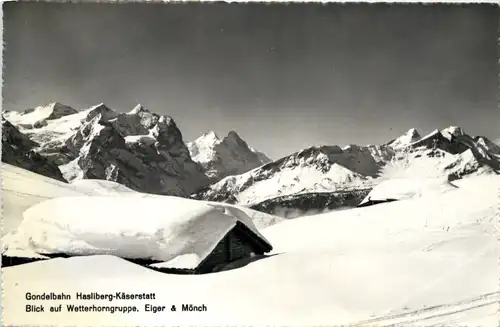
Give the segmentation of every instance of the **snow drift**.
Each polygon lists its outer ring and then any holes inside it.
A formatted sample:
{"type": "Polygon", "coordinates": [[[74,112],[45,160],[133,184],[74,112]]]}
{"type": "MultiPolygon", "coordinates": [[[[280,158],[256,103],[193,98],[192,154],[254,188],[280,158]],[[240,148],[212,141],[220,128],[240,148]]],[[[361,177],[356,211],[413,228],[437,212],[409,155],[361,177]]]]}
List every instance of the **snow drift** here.
{"type": "Polygon", "coordinates": [[[212,205],[197,201],[174,197],[160,196],[136,197],[132,199],[126,196],[81,196],[79,197],[64,197],[45,201],[31,207],[23,213],[24,218],[4,254],[9,256],[9,251],[15,250],[18,255],[23,249],[43,255],[52,254],[61,254],[73,256],[82,255],[107,254],[129,259],[140,259],[165,262],[175,262],[175,268],[184,269],[192,269],[197,267],[215,247],[220,240],[240,221],[265,242],[270,244],[259,232],[248,217],[236,208],[212,205]]]}

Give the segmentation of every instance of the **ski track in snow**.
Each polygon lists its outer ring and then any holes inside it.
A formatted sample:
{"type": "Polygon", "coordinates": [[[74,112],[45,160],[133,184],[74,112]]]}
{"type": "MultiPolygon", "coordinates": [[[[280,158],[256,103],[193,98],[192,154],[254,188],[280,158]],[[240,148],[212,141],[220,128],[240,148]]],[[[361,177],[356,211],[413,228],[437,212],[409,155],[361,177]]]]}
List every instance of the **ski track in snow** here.
{"type": "MultiPolygon", "coordinates": [[[[464,300],[440,305],[436,305],[416,310],[394,314],[385,315],[349,324],[350,327],[365,326],[373,325],[375,322],[377,326],[386,327],[404,326],[411,324],[437,318],[448,316],[467,311],[476,309],[487,306],[491,306],[499,303],[500,297],[500,292],[492,292],[464,300]]],[[[441,324],[439,323],[425,326],[431,326],[441,324]]]]}

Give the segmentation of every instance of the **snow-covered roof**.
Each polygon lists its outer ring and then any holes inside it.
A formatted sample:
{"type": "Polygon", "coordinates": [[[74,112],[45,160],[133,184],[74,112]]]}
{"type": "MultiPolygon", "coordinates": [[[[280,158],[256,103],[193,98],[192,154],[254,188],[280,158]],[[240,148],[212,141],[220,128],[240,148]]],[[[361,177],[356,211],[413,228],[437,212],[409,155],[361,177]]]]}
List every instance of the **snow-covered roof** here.
{"type": "Polygon", "coordinates": [[[239,222],[245,225],[263,242],[271,247],[269,243],[257,230],[248,216],[242,211],[236,208],[208,204],[204,202],[176,197],[150,195],[142,197],[122,196],[118,197],[100,196],[76,196],[53,199],[42,202],[26,210],[23,215],[24,219],[19,226],[16,234],[12,236],[6,255],[15,250],[18,255],[23,248],[29,253],[80,255],[105,254],[130,259],[147,259],[158,261],[176,263],[175,268],[184,269],[194,269],[208,256],[222,238],[239,222]],[[180,260],[187,257],[190,260],[180,260]]]}
{"type": "Polygon", "coordinates": [[[359,205],[363,205],[371,201],[402,200],[421,197],[421,196],[438,192],[442,192],[455,189],[455,187],[444,178],[399,178],[395,179],[390,179],[382,182],[373,188],[372,190],[359,205]]]}

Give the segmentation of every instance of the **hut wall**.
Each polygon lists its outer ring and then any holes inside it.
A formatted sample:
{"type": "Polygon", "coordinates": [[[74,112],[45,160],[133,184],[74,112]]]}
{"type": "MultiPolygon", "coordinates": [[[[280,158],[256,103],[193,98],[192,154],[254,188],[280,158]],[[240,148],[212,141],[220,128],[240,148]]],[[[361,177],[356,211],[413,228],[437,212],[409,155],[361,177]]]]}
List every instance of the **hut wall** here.
{"type": "Polygon", "coordinates": [[[238,230],[238,228],[233,228],[217,245],[209,256],[205,260],[198,269],[198,273],[208,273],[218,269],[234,261],[245,258],[250,257],[252,252],[256,254],[257,249],[249,239],[238,230]]]}

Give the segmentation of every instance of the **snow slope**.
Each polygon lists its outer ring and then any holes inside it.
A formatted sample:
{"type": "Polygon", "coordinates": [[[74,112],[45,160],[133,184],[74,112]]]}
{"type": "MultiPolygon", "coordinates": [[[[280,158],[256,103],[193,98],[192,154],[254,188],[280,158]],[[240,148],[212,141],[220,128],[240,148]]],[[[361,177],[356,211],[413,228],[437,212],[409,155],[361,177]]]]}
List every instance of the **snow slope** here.
{"type": "Polygon", "coordinates": [[[500,250],[497,240],[499,176],[480,176],[456,181],[457,189],[417,198],[374,206],[294,219],[264,229],[263,234],[274,246],[274,255],[251,263],[241,268],[213,274],[190,276],[161,274],[111,256],[97,256],[50,260],[2,269],[4,285],[4,323],[8,325],[38,325],[42,318],[46,325],[65,326],[69,320],[77,326],[92,325],[134,326],[179,325],[219,326],[223,325],[280,326],[346,325],[353,326],[469,326],[496,327],[498,323],[499,273],[498,259],[500,250]],[[113,314],[102,312],[24,314],[25,292],[38,293],[47,292],[66,292],[73,295],[72,301],[42,301],[45,306],[60,304],[105,305],[136,305],[140,312],[124,314],[113,314]],[[126,292],[156,294],[156,300],[111,301],[77,301],[74,295],[76,291],[105,293],[126,292]],[[181,304],[206,305],[207,312],[181,312],[181,304]],[[147,303],[166,306],[166,310],[155,314],[144,311],[147,303]],[[170,311],[171,305],[176,305],[177,312],[170,311]]]}
{"type": "Polygon", "coordinates": [[[76,186],[55,180],[3,162],[1,166],[2,182],[2,218],[3,222],[2,235],[3,235],[16,229],[22,219],[22,213],[27,209],[32,206],[48,199],[65,196],[75,196],[89,193],[78,190],[76,186]]]}
{"type": "Polygon", "coordinates": [[[407,179],[389,179],[375,186],[365,198],[358,204],[361,205],[369,201],[399,200],[403,200],[421,197],[422,195],[439,194],[452,190],[453,190],[457,187],[444,178],[415,178],[411,179],[407,179]]]}
{"type": "Polygon", "coordinates": [[[229,175],[238,175],[272,161],[262,153],[257,151],[248,145],[236,132],[232,131],[225,137],[221,140],[213,131],[204,134],[194,141],[186,143],[193,160],[199,163],[205,168],[205,172],[212,182],[216,182],[229,175]]]}

